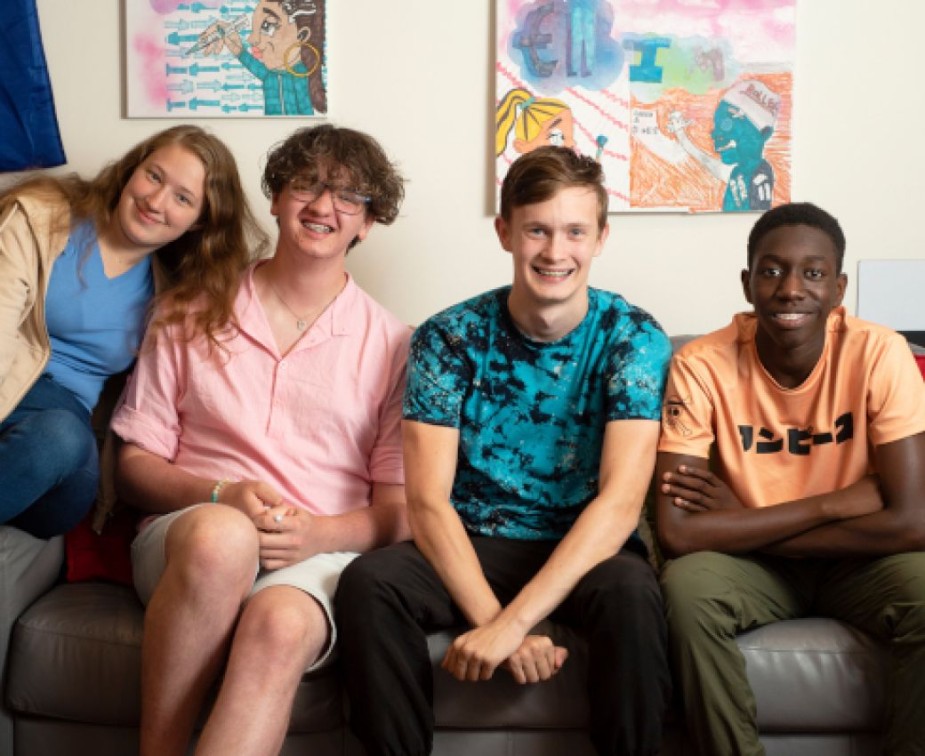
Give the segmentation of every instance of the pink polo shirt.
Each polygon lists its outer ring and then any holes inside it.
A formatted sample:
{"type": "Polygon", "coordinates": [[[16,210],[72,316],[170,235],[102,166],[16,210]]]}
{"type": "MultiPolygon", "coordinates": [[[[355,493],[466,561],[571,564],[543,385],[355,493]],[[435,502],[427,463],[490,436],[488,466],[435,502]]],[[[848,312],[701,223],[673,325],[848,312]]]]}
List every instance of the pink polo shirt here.
{"type": "Polygon", "coordinates": [[[117,435],[195,475],[210,479],[259,480],[273,485],[289,501],[317,514],[339,514],[370,504],[371,483],[398,484],[404,483],[400,429],[401,411],[410,329],[365,293],[348,277],[347,286],[284,358],[279,353],[253,283],[254,264],[244,276],[233,307],[241,330],[224,344],[228,351],[214,350],[210,356],[204,338],[184,343],[175,327],[149,334],[111,426],[117,435]]]}

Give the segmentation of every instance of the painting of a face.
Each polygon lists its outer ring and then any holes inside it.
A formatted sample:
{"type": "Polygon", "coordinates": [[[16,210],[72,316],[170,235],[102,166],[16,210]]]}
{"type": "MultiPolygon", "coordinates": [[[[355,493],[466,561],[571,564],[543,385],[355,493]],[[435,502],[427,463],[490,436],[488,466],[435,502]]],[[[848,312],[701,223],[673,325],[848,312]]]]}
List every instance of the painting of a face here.
{"type": "Polygon", "coordinates": [[[247,41],[252,55],[272,70],[281,70],[299,61],[299,40],[297,27],[282,10],[280,3],[272,0],[260,0],[253,14],[252,29],[247,41]]]}
{"type": "Polygon", "coordinates": [[[714,116],[714,127],[711,134],[716,152],[724,163],[731,165],[760,160],[767,137],[746,117],[742,110],[722,100],[717,107],[714,116]]]}

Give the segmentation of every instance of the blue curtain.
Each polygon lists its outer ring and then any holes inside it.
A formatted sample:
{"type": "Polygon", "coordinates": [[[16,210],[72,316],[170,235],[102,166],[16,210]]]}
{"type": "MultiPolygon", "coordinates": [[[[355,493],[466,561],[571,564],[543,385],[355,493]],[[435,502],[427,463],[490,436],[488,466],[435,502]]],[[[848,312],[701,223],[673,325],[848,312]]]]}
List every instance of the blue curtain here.
{"type": "Polygon", "coordinates": [[[0,0],[0,171],[16,171],[60,165],[66,162],[56,118],[52,92],[43,49],[35,0],[0,0]]]}

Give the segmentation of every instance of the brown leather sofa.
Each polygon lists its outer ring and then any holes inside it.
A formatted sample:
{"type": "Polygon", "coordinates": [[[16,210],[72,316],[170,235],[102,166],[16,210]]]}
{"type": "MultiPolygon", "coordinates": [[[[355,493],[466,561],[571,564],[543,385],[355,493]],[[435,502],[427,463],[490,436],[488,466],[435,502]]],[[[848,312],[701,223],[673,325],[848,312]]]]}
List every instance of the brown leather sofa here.
{"type": "MultiPolygon", "coordinates": [[[[62,538],[41,541],[13,528],[0,525],[0,756],[129,756],[137,752],[137,733],[140,705],[140,649],[144,610],[131,588],[100,582],[65,584],[59,581],[63,557],[62,538]]],[[[757,698],[759,723],[768,756],[870,756],[881,753],[887,659],[884,649],[862,633],[834,620],[811,618],[779,623],[741,635],[738,640],[747,661],[748,676],[757,698]]],[[[560,674],[546,684],[520,687],[502,672],[488,683],[462,684],[441,670],[438,664],[451,637],[447,632],[429,638],[434,662],[436,735],[434,753],[438,756],[593,756],[587,735],[586,656],[582,640],[563,628],[550,627],[551,634],[570,649],[570,657],[560,674]]],[[[347,732],[345,704],[335,667],[305,677],[298,692],[283,753],[304,756],[362,756],[363,750],[347,732]]],[[[690,754],[679,713],[668,717],[662,751],[665,756],[690,754]]],[[[648,524],[639,523],[645,540],[651,543],[648,524]]],[[[674,337],[675,348],[690,337],[674,337]]]]}
{"type": "MultiPolygon", "coordinates": [[[[140,650],[144,610],[131,589],[102,582],[63,584],[57,581],[63,557],[61,538],[43,542],[11,527],[0,527],[0,668],[4,701],[0,711],[0,754],[12,756],[126,756],[137,752],[140,650]]],[[[863,634],[831,619],[806,619],[780,623],[742,635],[738,641],[747,659],[749,677],[757,695],[760,726],[768,755],[855,756],[880,753],[886,667],[885,651],[863,634]]],[[[458,684],[438,667],[450,635],[442,634],[431,637],[435,679],[436,747],[437,756],[562,756],[590,756],[593,752],[585,733],[587,706],[584,683],[586,663],[582,641],[560,627],[552,630],[573,652],[561,673],[550,683],[520,687],[503,673],[488,683],[458,684]]],[[[344,702],[335,668],[304,678],[298,693],[283,753],[319,756],[362,755],[362,750],[346,731],[344,702]]],[[[682,724],[676,720],[667,725],[663,754],[687,754],[682,724]]]]}

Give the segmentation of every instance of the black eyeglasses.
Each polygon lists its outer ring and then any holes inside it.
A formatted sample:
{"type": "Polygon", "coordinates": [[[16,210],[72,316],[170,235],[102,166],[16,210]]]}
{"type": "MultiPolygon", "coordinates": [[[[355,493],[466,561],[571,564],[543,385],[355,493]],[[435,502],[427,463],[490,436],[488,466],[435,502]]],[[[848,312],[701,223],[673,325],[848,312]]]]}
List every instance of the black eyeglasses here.
{"type": "Polygon", "coordinates": [[[370,203],[373,198],[360,192],[336,186],[308,177],[297,177],[290,180],[289,185],[290,192],[295,199],[308,202],[313,201],[323,194],[326,189],[330,191],[334,207],[336,211],[351,215],[361,213],[370,203]]]}

